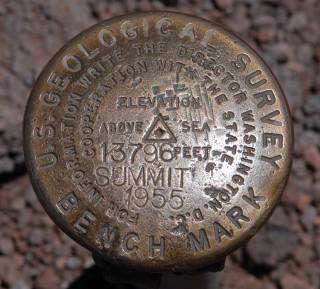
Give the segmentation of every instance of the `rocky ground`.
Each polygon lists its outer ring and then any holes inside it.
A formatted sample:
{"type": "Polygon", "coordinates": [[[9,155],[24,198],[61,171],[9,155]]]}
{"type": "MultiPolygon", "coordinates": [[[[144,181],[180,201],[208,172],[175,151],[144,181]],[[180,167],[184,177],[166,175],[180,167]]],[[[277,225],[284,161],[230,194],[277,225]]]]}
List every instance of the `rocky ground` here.
{"type": "Polygon", "coordinates": [[[190,279],[183,277],[173,280],[172,276],[165,276],[163,288],[196,288],[213,288],[216,283],[222,289],[254,288],[259,289],[320,289],[320,69],[320,0],[241,0],[171,0],[155,1],[67,0],[0,0],[0,289],[20,289],[97,288],[100,279],[89,253],[77,245],[57,229],[46,215],[37,200],[27,178],[22,149],[22,116],[29,92],[38,74],[49,59],[66,41],[79,32],[98,21],[115,15],[133,11],[153,9],[171,9],[193,14],[222,23],[243,37],[262,54],[282,84],[292,110],[295,132],[294,162],[291,177],[281,203],[268,223],[259,234],[244,247],[233,254],[227,262],[225,271],[214,276],[207,274],[190,279]]]}

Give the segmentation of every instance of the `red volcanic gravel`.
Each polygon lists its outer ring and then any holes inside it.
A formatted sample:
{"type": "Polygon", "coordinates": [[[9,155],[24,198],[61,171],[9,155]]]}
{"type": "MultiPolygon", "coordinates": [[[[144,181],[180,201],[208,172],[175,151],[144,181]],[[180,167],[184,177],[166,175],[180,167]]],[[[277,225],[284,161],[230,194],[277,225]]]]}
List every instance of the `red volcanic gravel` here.
{"type": "Polygon", "coordinates": [[[101,278],[93,264],[91,254],[71,240],[55,226],[45,213],[37,200],[26,175],[22,146],[22,119],[28,95],[35,80],[46,63],[66,41],[84,29],[101,20],[129,12],[154,9],[168,9],[200,16],[220,23],[237,33],[261,53],[278,78],[288,99],[292,112],[295,134],[294,159],[291,176],[280,205],[264,228],[245,246],[228,258],[224,271],[216,274],[208,273],[191,277],[165,275],[161,288],[238,289],[320,289],[320,76],[320,1],[316,0],[242,0],[170,0],[156,1],[68,0],[2,0],[0,4],[0,289],[15,289],[102,288],[101,278]]]}

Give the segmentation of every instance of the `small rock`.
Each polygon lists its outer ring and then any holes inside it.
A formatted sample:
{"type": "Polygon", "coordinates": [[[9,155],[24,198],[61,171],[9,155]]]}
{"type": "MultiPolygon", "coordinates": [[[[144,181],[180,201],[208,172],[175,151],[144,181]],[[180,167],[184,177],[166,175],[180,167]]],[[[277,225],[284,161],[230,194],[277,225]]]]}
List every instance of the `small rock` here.
{"type": "Polygon", "coordinates": [[[19,212],[17,223],[20,228],[23,229],[29,224],[34,217],[34,215],[32,211],[30,210],[21,210],[23,211],[19,212]]]}
{"type": "Polygon", "coordinates": [[[59,245],[61,246],[54,247],[53,252],[54,256],[58,257],[69,256],[71,255],[71,248],[69,246],[65,245],[59,245]]]}
{"type": "Polygon", "coordinates": [[[299,80],[299,78],[296,72],[295,72],[289,67],[289,63],[285,65],[277,65],[273,67],[273,71],[276,75],[282,87],[283,88],[288,101],[291,108],[295,108],[300,106],[303,101],[302,94],[303,96],[303,91],[302,86],[299,80]]]}
{"type": "Polygon", "coordinates": [[[43,230],[39,228],[37,228],[30,231],[28,237],[28,242],[32,245],[38,245],[42,244],[44,238],[43,234],[43,230]]]}
{"type": "Polygon", "coordinates": [[[311,166],[311,167],[317,171],[320,171],[320,153],[317,147],[313,145],[314,146],[311,146],[303,152],[303,157],[306,163],[311,166]]]}
{"type": "Polygon", "coordinates": [[[6,283],[6,284],[10,284],[17,280],[21,275],[17,267],[17,264],[14,262],[13,261],[11,257],[4,256],[0,256],[0,281],[2,281],[6,283]]]}
{"type": "Polygon", "coordinates": [[[281,287],[283,289],[313,289],[313,287],[309,284],[308,284],[306,280],[302,279],[299,278],[294,275],[292,275],[288,273],[286,273],[280,281],[281,287]]]}
{"type": "Polygon", "coordinates": [[[31,287],[26,283],[22,280],[17,280],[19,281],[16,281],[10,285],[9,289],[30,289],[31,287]]]}
{"type": "Polygon", "coordinates": [[[272,58],[277,60],[279,62],[286,62],[294,58],[294,53],[292,48],[288,43],[283,41],[284,42],[280,42],[272,43],[272,44],[267,47],[269,47],[268,52],[272,54],[272,58]]]}
{"type": "Polygon", "coordinates": [[[29,186],[26,191],[25,200],[26,200],[26,204],[31,207],[34,207],[37,202],[38,204],[38,200],[36,196],[36,195],[31,186],[29,186]]]}
{"type": "Polygon", "coordinates": [[[35,289],[57,289],[58,287],[59,282],[59,278],[56,273],[52,268],[47,268],[44,272],[40,274],[36,280],[35,285],[35,289]]]}
{"type": "Polygon", "coordinates": [[[4,156],[0,156],[0,174],[12,173],[14,170],[14,162],[10,157],[4,156]]]}
{"type": "Polygon", "coordinates": [[[320,235],[316,237],[315,240],[315,251],[318,257],[319,260],[320,258],[320,235]]]}
{"type": "Polygon", "coordinates": [[[59,271],[62,270],[66,267],[67,259],[66,257],[58,257],[54,258],[54,265],[59,271]]]}
{"type": "Polygon", "coordinates": [[[274,25],[275,21],[273,20],[275,20],[271,15],[265,14],[259,14],[261,15],[256,15],[256,17],[252,18],[252,25],[256,27],[267,26],[274,25]]]}
{"type": "Polygon", "coordinates": [[[29,246],[25,240],[23,239],[19,239],[18,241],[17,239],[16,245],[17,251],[22,254],[26,254],[29,250],[29,246]]]}
{"type": "Polygon", "coordinates": [[[277,226],[281,226],[285,227],[290,222],[289,219],[284,210],[283,207],[278,206],[273,213],[269,221],[269,225],[270,224],[277,226]]]}
{"type": "Polygon", "coordinates": [[[17,211],[23,211],[21,210],[25,209],[25,200],[22,198],[16,198],[16,200],[15,198],[11,204],[11,208],[17,211]]]}
{"type": "Polygon", "coordinates": [[[227,10],[228,9],[232,8],[232,7],[234,4],[234,0],[215,0],[215,3],[219,8],[227,10]]]}
{"type": "Polygon", "coordinates": [[[288,26],[287,24],[288,29],[292,31],[293,30],[299,30],[303,29],[306,25],[308,21],[305,13],[301,11],[302,12],[297,12],[293,14],[289,21],[288,26]]]}
{"type": "Polygon", "coordinates": [[[73,270],[77,270],[77,269],[81,268],[83,262],[82,261],[80,258],[76,257],[73,256],[68,259],[66,264],[68,269],[73,270]]]}
{"type": "MultiPolygon", "coordinates": [[[[213,286],[213,282],[217,278],[215,277],[217,273],[213,274],[210,274],[211,280],[208,280],[206,285],[200,287],[199,284],[195,284],[192,286],[185,286],[191,288],[212,288],[235,289],[242,289],[246,288],[263,289],[276,289],[276,287],[273,283],[268,280],[264,279],[259,279],[252,274],[246,271],[238,265],[230,262],[228,262],[221,276],[222,280],[220,282],[219,286],[213,286]]],[[[182,286],[177,286],[180,288],[185,288],[182,286]]],[[[172,288],[169,285],[168,288],[172,288]]]]}
{"type": "Polygon", "coordinates": [[[301,192],[296,197],[295,203],[295,207],[299,209],[301,211],[305,210],[311,203],[312,199],[311,196],[301,192]]]}
{"type": "Polygon", "coordinates": [[[313,258],[314,254],[312,250],[312,248],[301,246],[300,246],[295,250],[294,255],[296,261],[301,267],[308,266],[308,263],[309,265],[311,259],[313,258]]]}
{"type": "Polygon", "coordinates": [[[277,226],[270,224],[266,224],[262,230],[251,240],[248,243],[246,247],[246,251],[251,260],[255,264],[265,266],[272,268],[276,267],[279,263],[285,260],[290,257],[293,253],[295,249],[298,244],[298,239],[295,233],[291,230],[289,226],[277,226]]]}
{"type": "Polygon", "coordinates": [[[14,251],[14,244],[10,238],[1,238],[0,241],[0,254],[5,255],[11,255],[14,251]]]}
{"type": "Polygon", "coordinates": [[[316,114],[319,115],[320,113],[320,95],[317,95],[313,96],[312,98],[312,96],[308,98],[303,107],[303,110],[307,116],[310,115],[316,114]]]}
{"type": "Polygon", "coordinates": [[[93,258],[90,256],[88,256],[85,260],[84,264],[84,268],[89,268],[93,266],[95,264],[93,258]]]}
{"type": "Polygon", "coordinates": [[[301,221],[305,229],[310,232],[311,231],[313,230],[314,223],[317,217],[317,211],[314,207],[310,206],[311,207],[308,207],[304,210],[302,215],[301,217],[301,221]]]}
{"type": "Polygon", "coordinates": [[[308,193],[303,191],[306,190],[307,184],[302,185],[304,184],[303,183],[296,180],[296,178],[292,177],[291,177],[288,182],[282,199],[282,202],[288,206],[288,205],[293,207],[299,210],[300,211],[302,211],[311,205],[312,200],[312,196],[308,193]]]}
{"type": "Polygon", "coordinates": [[[274,27],[270,26],[264,26],[260,28],[254,34],[254,35],[258,42],[263,43],[270,42],[274,39],[276,34],[276,30],[274,27]]]}

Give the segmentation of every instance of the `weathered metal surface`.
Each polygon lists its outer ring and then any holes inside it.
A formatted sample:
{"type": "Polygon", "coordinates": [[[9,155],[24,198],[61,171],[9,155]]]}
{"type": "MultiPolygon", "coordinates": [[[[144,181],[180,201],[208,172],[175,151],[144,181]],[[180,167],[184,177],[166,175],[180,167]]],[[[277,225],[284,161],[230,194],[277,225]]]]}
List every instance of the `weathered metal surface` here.
{"type": "Polygon", "coordinates": [[[171,12],[149,12],[122,16],[100,23],[85,31],[70,41],[53,57],[40,76],[31,94],[25,114],[24,133],[26,162],[37,195],[50,216],[68,235],[109,262],[148,271],[191,271],[223,260],[225,256],[248,240],[267,219],[278,202],[287,179],[291,161],[292,131],[288,107],[281,88],[269,69],[257,54],[240,39],[217,25],[198,18],[171,12]]]}

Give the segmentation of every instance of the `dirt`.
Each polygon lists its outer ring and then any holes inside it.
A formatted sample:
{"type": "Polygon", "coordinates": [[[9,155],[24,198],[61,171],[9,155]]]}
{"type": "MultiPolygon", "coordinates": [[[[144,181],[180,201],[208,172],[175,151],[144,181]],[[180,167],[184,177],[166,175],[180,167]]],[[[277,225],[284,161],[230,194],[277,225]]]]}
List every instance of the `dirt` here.
{"type": "Polygon", "coordinates": [[[192,277],[165,275],[162,288],[205,288],[238,289],[242,288],[287,289],[320,289],[320,90],[320,2],[316,0],[268,0],[264,1],[250,0],[237,1],[233,0],[200,1],[194,0],[133,1],[71,0],[1,0],[0,5],[0,289],[100,288],[102,279],[93,263],[91,255],[61,232],[46,215],[35,196],[26,174],[22,145],[22,122],[25,105],[33,84],[45,64],[66,41],[84,29],[101,20],[129,12],[154,9],[174,10],[199,16],[222,24],[239,35],[260,52],[281,83],[292,111],[295,134],[294,160],[290,179],[280,204],[266,226],[245,246],[228,257],[224,271],[216,274],[208,273],[192,277]]]}

